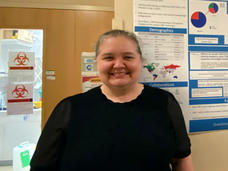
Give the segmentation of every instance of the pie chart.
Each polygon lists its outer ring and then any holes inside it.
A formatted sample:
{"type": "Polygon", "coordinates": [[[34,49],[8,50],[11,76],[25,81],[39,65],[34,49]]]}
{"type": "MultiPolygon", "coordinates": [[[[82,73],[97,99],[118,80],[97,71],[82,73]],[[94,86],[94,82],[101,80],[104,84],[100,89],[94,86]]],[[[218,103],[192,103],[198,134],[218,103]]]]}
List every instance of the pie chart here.
{"type": "Polygon", "coordinates": [[[203,27],[206,23],[206,17],[202,12],[198,11],[196,12],[194,12],[191,17],[191,21],[192,25],[198,28],[199,28],[203,27]]]}
{"type": "Polygon", "coordinates": [[[215,3],[211,3],[208,8],[209,8],[209,11],[214,14],[217,13],[218,9],[218,5],[215,3]]]}

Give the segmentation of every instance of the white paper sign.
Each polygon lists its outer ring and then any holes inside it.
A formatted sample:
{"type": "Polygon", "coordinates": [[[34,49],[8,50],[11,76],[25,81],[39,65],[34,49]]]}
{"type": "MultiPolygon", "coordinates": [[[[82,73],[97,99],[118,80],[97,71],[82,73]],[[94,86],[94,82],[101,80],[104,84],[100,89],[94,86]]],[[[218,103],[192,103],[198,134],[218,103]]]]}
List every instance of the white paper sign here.
{"type": "Polygon", "coordinates": [[[33,84],[9,84],[7,87],[7,112],[9,115],[16,114],[32,114],[33,112],[33,84]]]}
{"type": "Polygon", "coordinates": [[[9,52],[9,58],[8,62],[9,70],[9,81],[11,82],[15,82],[28,81],[26,82],[34,81],[34,70],[35,60],[35,56],[34,52],[9,52]]]}

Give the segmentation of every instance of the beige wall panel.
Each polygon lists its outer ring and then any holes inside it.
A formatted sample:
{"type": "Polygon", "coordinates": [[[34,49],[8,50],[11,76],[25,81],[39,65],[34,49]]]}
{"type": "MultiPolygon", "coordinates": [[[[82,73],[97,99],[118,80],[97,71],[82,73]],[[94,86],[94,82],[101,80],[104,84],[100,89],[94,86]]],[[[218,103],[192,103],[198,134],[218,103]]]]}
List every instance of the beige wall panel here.
{"type": "Polygon", "coordinates": [[[228,169],[228,131],[217,131],[215,132],[203,133],[192,135],[190,137],[192,145],[192,149],[193,161],[195,167],[195,171],[227,171],[228,169]]]}
{"type": "MultiPolygon", "coordinates": [[[[190,137],[192,145],[192,152],[193,162],[195,169],[195,171],[228,171],[228,131],[214,131],[216,132],[205,133],[190,135],[190,137]]],[[[115,0],[115,9],[114,7],[115,18],[118,20],[122,19],[125,25],[126,26],[124,26],[126,30],[133,30],[133,0],[115,0]]]]}
{"type": "MultiPolygon", "coordinates": [[[[125,0],[123,1],[119,0],[115,0],[114,3],[114,9],[115,19],[119,21],[123,20],[121,21],[123,22],[118,22],[124,26],[120,26],[120,28],[123,27],[123,29],[130,31],[133,31],[133,0],[125,0]]],[[[116,27],[118,27],[117,25],[116,27]]]]}

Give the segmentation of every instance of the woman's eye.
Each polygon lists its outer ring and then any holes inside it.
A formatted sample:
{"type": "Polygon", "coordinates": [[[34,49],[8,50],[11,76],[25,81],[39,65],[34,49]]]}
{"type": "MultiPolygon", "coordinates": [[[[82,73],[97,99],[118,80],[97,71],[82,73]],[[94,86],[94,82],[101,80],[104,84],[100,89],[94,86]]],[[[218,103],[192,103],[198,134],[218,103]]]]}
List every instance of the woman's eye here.
{"type": "Polygon", "coordinates": [[[133,56],[124,56],[124,59],[128,60],[133,59],[133,56]]]}
{"type": "Polygon", "coordinates": [[[109,61],[113,59],[113,57],[111,56],[105,56],[104,55],[103,60],[105,60],[109,61]]]}

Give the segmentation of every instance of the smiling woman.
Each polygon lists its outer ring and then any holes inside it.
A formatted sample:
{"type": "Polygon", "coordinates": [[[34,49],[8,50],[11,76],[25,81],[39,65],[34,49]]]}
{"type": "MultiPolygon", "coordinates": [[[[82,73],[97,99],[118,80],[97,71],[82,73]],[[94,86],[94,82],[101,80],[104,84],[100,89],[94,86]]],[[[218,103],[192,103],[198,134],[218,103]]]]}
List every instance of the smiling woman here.
{"type": "Polygon", "coordinates": [[[159,89],[150,87],[137,82],[141,68],[141,51],[136,36],[132,33],[121,30],[113,30],[103,34],[98,41],[96,48],[98,71],[103,84],[84,93],[78,94],[64,99],[57,105],[46,125],[39,140],[37,147],[31,162],[31,171],[47,171],[51,170],[60,171],[74,170],[81,171],[87,170],[114,171],[124,171],[128,170],[141,171],[155,170],[164,171],[171,171],[170,164],[172,164],[174,171],[192,171],[190,141],[186,132],[184,121],[180,107],[173,95],[166,91],[159,89]]]}
{"type": "Polygon", "coordinates": [[[110,37],[105,39],[100,46],[98,55],[97,56],[97,65],[100,77],[103,83],[104,83],[101,88],[104,94],[108,96],[112,96],[112,93],[116,93],[118,94],[122,91],[120,99],[115,98],[114,102],[121,102],[121,101],[125,102],[124,95],[127,101],[133,100],[129,97],[137,97],[141,93],[142,89],[142,85],[137,82],[141,69],[141,61],[140,54],[137,52],[136,43],[129,39],[123,36],[119,36],[117,37],[110,37]],[[126,93],[128,92],[132,92],[132,94],[126,93]],[[117,92],[112,92],[116,90],[117,92]],[[131,91],[136,90],[138,91],[131,91]],[[112,89],[112,91],[109,90],[112,89]]]}

